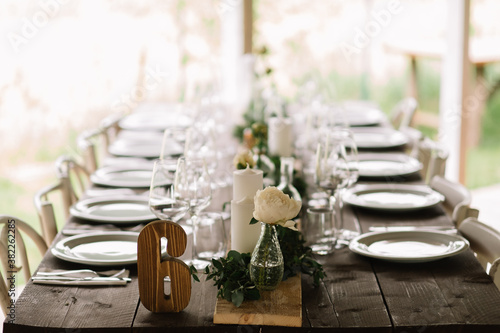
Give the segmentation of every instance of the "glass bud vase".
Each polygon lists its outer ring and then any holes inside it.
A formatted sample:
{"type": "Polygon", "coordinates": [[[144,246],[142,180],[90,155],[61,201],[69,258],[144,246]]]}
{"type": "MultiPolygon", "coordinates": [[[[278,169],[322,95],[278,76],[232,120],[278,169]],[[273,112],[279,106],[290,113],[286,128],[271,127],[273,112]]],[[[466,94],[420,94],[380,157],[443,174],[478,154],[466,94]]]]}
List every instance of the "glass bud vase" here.
{"type": "Polygon", "coordinates": [[[292,157],[280,157],[280,182],[277,187],[279,189],[292,198],[298,201],[302,201],[301,196],[298,191],[293,185],[293,179],[294,163],[295,159],[292,157]]]}
{"type": "Polygon", "coordinates": [[[284,262],[275,226],[261,222],[261,233],[255,248],[253,251],[250,263],[250,277],[260,291],[270,291],[277,288],[282,279],[284,270],[284,262]]]}

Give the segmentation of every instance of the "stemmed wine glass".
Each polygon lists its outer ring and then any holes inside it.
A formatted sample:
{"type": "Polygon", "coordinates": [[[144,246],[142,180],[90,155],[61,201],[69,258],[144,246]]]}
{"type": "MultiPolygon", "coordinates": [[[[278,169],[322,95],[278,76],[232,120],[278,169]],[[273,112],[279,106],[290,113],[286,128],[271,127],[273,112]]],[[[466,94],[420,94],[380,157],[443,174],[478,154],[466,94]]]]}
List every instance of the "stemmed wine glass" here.
{"type": "Polygon", "coordinates": [[[178,197],[174,184],[177,165],[177,160],[165,159],[159,159],[154,162],[153,172],[150,189],[149,198],[149,206],[152,212],[159,218],[165,220],[170,220],[177,223],[187,212],[189,208],[189,202],[186,200],[178,197]]]}
{"type": "Polygon", "coordinates": [[[355,184],[359,177],[359,160],[357,146],[355,142],[353,132],[346,128],[337,128],[332,132],[332,136],[336,138],[336,140],[341,141],[343,146],[345,147],[346,166],[349,172],[346,186],[340,189],[337,196],[337,202],[339,210],[338,223],[336,227],[337,229],[337,247],[348,244],[353,238],[359,235],[359,230],[353,231],[355,230],[344,229],[343,212],[343,196],[346,190],[355,184]]]}
{"type": "Polygon", "coordinates": [[[204,269],[210,262],[199,257],[197,253],[197,232],[199,227],[198,214],[210,204],[212,197],[212,191],[210,177],[205,163],[203,159],[193,159],[185,157],[180,157],[178,161],[175,179],[175,183],[176,193],[179,199],[188,202],[190,217],[189,222],[193,229],[193,239],[192,260],[187,262],[199,270],[204,269]]]}
{"type": "MultiPolygon", "coordinates": [[[[328,133],[323,140],[318,143],[316,155],[315,184],[320,188],[329,194],[329,206],[333,212],[338,205],[340,211],[341,204],[339,206],[341,189],[345,188],[349,184],[350,170],[349,172],[347,153],[344,140],[339,136],[328,133]]],[[[343,222],[341,216],[341,210],[335,219],[334,234],[332,240],[336,242],[336,247],[340,246],[339,237],[339,231],[343,229],[343,222]]]]}

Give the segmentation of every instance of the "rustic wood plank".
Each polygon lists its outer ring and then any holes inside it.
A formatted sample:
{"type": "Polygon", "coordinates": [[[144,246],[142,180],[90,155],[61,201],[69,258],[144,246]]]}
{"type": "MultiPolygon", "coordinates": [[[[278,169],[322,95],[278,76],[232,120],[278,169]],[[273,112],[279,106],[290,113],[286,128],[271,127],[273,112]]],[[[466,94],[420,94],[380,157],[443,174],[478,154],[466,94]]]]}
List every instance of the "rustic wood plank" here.
{"type": "MultiPolygon", "coordinates": [[[[216,331],[220,325],[213,324],[213,312],[215,308],[217,290],[212,281],[204,281],[204,277],[201,278],[202,282],[196,282],[192,283],[191,299],[187,307],[179,313],[155,313],[148,311],[141,303],[138,307],[136,317],[134,321],[133,328],[133,332],[181,332],[183,333],[197,329],[203,331],[216,331]]],[[[237,325],[224,325],[226,331],[232,331],[237,332],[237,325]]]]}
{"type": "Polygon", "coordinates": [[[378,285],[377,280],[368,261],[361,257],[354,254],[347,247],[336,251],[333,255],[327,258],[325,265],[327,276],[325,284],[333,303],[333,312],[337,317],[340,328],[351,328],[355,329],[368,328],[372,328],[374,332],[392,332],[392,326],[386,306],[378,285]]]}
{"type": "MultiPolygon", "coordinates": [[[[4,332],[46,332],[48,327],[56,330],[69,329],[93,330],[105,328],[111,332],[115,329],[120,330],[126,327],[131,327],[135,314],[135,307],[130,307],[130,302],[138,302],[139,298],[136,274],[134,266],[130,266],[132,281],[125,286],[82,287],[74,286],[60,286],[40,285],[29,282],[16,302],[16,313],[15,324],[4,323],[4,332]]],[[[39,268],[75,269],[88,267],[81,265],[65,262],[54,257],[51,253],[47,251],[39,268]]],[[[99,271],[109,269],[105,267],[98,267],[99,271]]]]}
{"type": "Polygon", "coordinates": [[[256,301],[247,301],[242,303],[240,307],[236,307],[230,302],[219,298],[217,301],[214,316],[214,323],[219,324],[259,325],[273,326],[302,327],[302,299],[301,276],[295,276],[282,281],[276,290],[269,292],[261,292],[261,298],[256,301]]]}

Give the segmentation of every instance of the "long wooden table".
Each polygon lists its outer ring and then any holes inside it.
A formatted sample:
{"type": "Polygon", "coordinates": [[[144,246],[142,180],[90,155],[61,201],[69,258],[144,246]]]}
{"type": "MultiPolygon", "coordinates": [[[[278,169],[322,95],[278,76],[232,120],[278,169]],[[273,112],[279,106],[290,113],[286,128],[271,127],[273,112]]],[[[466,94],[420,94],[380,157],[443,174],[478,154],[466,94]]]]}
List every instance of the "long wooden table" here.
{"type": "MultiPolygon", "coordinates": [[[[470,250],[450,258],[428,263],[412,264],[400,264],[371,259],[357,255],[344,248],[320,259],[328,275],[318,288],[314,288],[310,277],[302,276],[303,302],[303,322],[301,328],[266,327],[213,324],[213,317],[217,291],[211,282],[193,283],[190,305],[180,313],[156,314],[149,311],[140,303],[136,267],[130,266],[132,282],[125,286],[101,287],[78,287],[39,285],[28,283],[16,303],[15,320],[10,323],[8,318],[4,323],[4,332],[111,332],[118,331],[147,332],[280,332],[284,330],[302,332],[322,331],[351,332],[500,332],[500,293],[470,250]]],[[[344,213],[346,225],[352,227],[356,224],[366,233],[371,225],[407,224],[412,225],[452,225],[451,220],[440,206],[410,214],[383,213],[354,208],[346,204],[344,213]]],[[[43,259],[39,268],[75,269],[84,266],[61,261],[48,252],[43,259]]],[[[63,239],[61,233],[55,241],[63,239]]]]}

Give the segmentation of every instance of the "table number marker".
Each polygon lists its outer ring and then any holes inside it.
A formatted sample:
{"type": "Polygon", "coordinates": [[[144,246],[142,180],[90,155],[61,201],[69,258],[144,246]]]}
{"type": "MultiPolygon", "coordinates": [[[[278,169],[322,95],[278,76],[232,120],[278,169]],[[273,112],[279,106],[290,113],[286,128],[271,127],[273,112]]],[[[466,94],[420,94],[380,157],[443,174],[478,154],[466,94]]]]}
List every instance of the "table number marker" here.
{"type": "Polygon", "coordinates": [[[138,245],[137,258],[139,293],[141,302],[147,309],[155,313],[164,312],[179,312],[185,308],[189,304],[191,293],[191,275],[188,266],[182,261],[178,259],[185,251],[187,243],[187,237],[185,232],[181,226],[175,223],[169,221],[159,220],[150,223],[142,229],[138,239],[138,245]],[[167,256],[162,255],[161,250],[162,238],[166,238],[167,242],[167,256]],[[170,290],[164,286],[166,281],[170,280],[170,290]]]}

